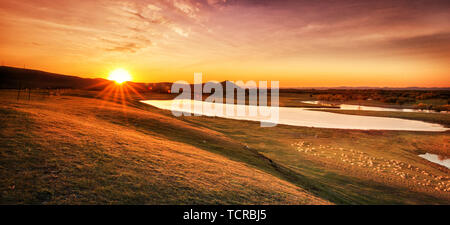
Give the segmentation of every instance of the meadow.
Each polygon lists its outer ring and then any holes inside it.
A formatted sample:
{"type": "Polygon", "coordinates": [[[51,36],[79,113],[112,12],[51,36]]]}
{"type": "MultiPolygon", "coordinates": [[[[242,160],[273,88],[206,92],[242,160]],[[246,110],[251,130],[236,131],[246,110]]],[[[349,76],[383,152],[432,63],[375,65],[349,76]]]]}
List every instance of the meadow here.
{"type": "MultiPolygon", "coordinates": [[[[109,96],[99,96],[97,91],[80,91],[74,90],[47,96],[37,94],[17,99],[17,92],[2,90],[0,94],[1,129],[0,134],[0,204],[7,204],[450,204],[450,184],[449,169],[420,158],[418,154],[428,152],[450,157],[450,132],[366,131],[310,128],[279,125],[271,128],[260,127],[258,122],[243,121],[206,117],[175,117],[169,112],[140,103],[140,99],[171,99],[175,95],[150,93],[140,95],[131,95],[125,99],[109,96]]],[[[290,96],[282,96],[280,105],[297,103],[290,96]]],[[[449,114],[444,116],[436,121],[448,121],[449,114]]],[[[417,120],[428,120],[416,116],[417,120]]]]}

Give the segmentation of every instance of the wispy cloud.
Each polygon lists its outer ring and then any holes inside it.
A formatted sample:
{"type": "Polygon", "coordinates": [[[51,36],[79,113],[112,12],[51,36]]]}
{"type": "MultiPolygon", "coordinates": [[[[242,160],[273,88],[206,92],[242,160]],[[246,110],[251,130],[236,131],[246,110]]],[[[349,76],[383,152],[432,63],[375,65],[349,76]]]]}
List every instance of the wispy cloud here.
{"type": "MultiPolygon", "coordinates": [[[[25,0],[19,1],[5,0],[0,2],[0,37],[1,57],[22,60],[34,60],[34,64],[43,65],[51,62],[51,55],[77,56],[77,58],[60,58],[67,64],[81,58],[91,63],[96,63],[127,60],[141,68],[148,66],[154,71],[166,71],[164,67],[170,67],[173,74],[191,74],[192,65],[219,74],[230,71],[229,64],[238,65],[231,70],[236,73],[265,73],[267,67],[281,70],[289,66],[292,74],[305,72],[303,68],[281,63],[295,61],[302,65],[306,63],[303,59],[317,58],[324,62],[332,62],[336,58],[366,58],[382,65],[387,59],[401,61],[404,65],[413,64],[418,60],[434,65],[432,72],[439,70],[440,78],[450,69],[443,64],[450,58],[450,2],[446,0],[373,1],[353,0],[323,0],[319,1],[301,0],[157,0],[150,1],[138,0],[96,0],[88,1],[66,0],[62,1],[44,0],[25,0]],[[27,43],[40,43],[32,50],[27,43]]],[[[307,73],[323,73],[322,68],[307,73]]],[[[70,68],[62,63],[60,68],[70,68]]],[[[377,67],[366,69],[377,71],[377,67]]]]}

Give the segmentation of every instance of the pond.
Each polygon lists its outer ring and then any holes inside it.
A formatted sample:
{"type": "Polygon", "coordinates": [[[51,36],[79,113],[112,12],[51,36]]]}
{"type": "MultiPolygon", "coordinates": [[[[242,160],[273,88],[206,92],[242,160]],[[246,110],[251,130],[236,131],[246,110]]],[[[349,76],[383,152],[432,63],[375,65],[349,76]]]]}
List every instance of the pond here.
{"type": "Polygon", "coordinates": [[[324,128],[347,129],[372,130],[393,130],[416,131],[429,131],[440,132],[448,130],[448,129],[439,124],[435,124],[418,121],[384,117],[378,117],[350,115],[308,110],[303,108],[283,107],[278,107],[278,118],[274,120],[260,115],[229,115],[226,113],[216,113],[201,109],[223,107],[235,107],[232,110],[236,111],[236,108],[242,107],[247,113],[251,110],[272,110],[276,107],[239,105],[241,106],[190,100],[144,100],[143,103],[148,104],[161,109],[170,110],[174,109],[181,112],[195,113],[199,115],[214,116],[231,119],[267,122],[272,122],[278,124],[309,127],[324,128]],[[196,108],[194,104],[200,104],[200,109],[196,108]]]}
{"type": "Polygon", "coordinates": [[[450,158],[448,158],[438,155],[429,153],[425,153],[420,155],[419,156],[427,160],[432,162],[446,167],[450,169],[450,158]]]}

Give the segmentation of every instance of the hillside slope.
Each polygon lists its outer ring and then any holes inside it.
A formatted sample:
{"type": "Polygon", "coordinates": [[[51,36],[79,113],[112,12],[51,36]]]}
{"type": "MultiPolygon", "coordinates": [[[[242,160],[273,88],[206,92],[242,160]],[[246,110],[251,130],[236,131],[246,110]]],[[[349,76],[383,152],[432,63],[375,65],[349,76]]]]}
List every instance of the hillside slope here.
{"type": "Polygon", "coordinates": [[[220,144],[239,145],[216,131],[193,127],[184,122],[159,114],[96,99],[65,96],[29,101],[17,101],[11,97],[12,93],[2,91],[0,98],[0,144],[0,204],[36,204],[202,204],[325,204],[329,203],[288,182],[241,162],[237,162],[225,157],[176,140],[178,134],[194,135],[193,140],[220,144]],[[135,129],[134,123],[152,123],[152,129],[135,129]],[[169,138],[166,132],[172,130],[173,134],[169,138]],[[154,129],[155,126],[162,130],[154,129]]]}
{"type": "MultiPolygon", "coordinates": [[[[19,68],[4,66],[0,66],[0,89],[23,89],[27,88],[36,89],[71,89],[94,90],[103,90],[115,82],[102,78],[85,78],[74,76],[52,73],[38,70],[19,68]]],[[[167,82],[155,83],[149,83],[127,82],[128,85],[141,92],[145,92],[149,91],[156,92],[162,92],[167,93],[167,90],[170,90],[171,83],[167,82]]]]}
{"type": "Polygon", "coordinates": [[[2,66],[0,66],[0,89],[7,88],[53,88],[65,88],[92,89],[96,89],[100,90],[105,88],[109,84],[113,82],[105,79],[98,78],[92,79],[58,74],[35,70],[26,69],[2,66]]]}

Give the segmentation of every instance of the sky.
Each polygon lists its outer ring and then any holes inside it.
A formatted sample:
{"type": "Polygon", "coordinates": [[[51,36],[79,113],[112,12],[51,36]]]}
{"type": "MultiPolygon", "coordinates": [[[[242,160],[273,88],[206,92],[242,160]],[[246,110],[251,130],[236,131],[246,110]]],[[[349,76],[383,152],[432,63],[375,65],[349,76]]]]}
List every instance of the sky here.
{"type": "Polygon", "coordinates": [[[132,74],[134,81],[142,82],[185,81],[192,82],[194,72],[203,72],[203,81],[242,80],[279,80],[282,87],[364,86],[388,87],[450,87],[450,0],[381,0],[375,1],[353,0],[170,0],[94,0],[87,1],[71,0],[0,0],[0,58],[2,65],[30,68],[84,77],[108,77],[108,73],[117,68],[124,68],[132,74]]]}

